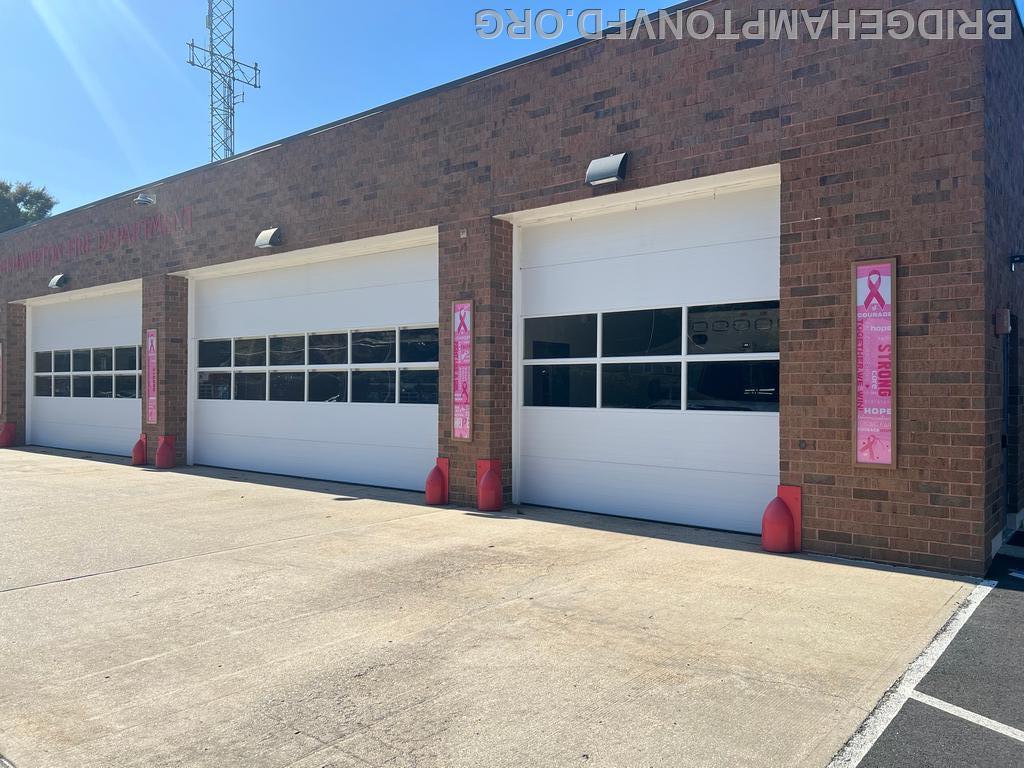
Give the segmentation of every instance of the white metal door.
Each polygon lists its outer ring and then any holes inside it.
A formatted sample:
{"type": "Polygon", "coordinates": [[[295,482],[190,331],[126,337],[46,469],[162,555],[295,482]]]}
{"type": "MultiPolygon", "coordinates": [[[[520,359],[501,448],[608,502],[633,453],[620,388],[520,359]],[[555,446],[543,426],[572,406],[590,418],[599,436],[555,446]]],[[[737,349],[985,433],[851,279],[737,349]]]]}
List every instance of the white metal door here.
{"type": "Polygon", "coordinates": [[[437,455],[436,342],[431,356],[429,340],[410,353],[408,339],[435,338],[438,318],[437,249],[433,244],[275,269],[193,281],[193,326],[190,355],[194,463],[419,490],[437,455]]]}
{"type": "Polygon", "coordinates": [[[57,300],[28,305],[28,444],[128,456],[141,431],[138,346],[141,334],[141,291],[135,287],[128,291],[77,299],[68,294],[57,300]]]}
{"type": "Polygon", "coordinates": [[[779,477],[779,425],[777,407],[778,346],[771,347],[772,322],[776,339],[779,280],[780,192],[774,185],[517,228],[518,282],[517,350],[517,497],[521,502],[750,532],[758,531],[762,510],[775,493],[779,477]],[[641,327],[676,327],[661,347],[621,335],[620,328],[641,327]],[[716,392],[742,376],[735,402],[716,392]],[[758,329],[751,343],[744,334],[756,325],[758,329]],[[710,328],[729,327],[716,337],[710,328]]]}

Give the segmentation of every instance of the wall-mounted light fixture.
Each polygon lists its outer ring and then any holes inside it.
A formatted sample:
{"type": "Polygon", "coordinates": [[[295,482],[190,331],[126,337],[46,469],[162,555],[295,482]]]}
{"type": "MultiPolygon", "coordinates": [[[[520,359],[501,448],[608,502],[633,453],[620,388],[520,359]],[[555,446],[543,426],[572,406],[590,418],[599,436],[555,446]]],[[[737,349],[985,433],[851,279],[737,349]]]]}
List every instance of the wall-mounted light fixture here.
{"type": "Polygon", "coordinates": [[[156,201],[154,196],[144,193],[140,193],[133,201],[134,205],[139,206],[147,206],[155,204],[156,201]]]}
{"type": "Polygon", "coordinates": [[[591,186],[596,186],[623,181],[625,177],[628,159],[628,152],[595,159],[589,165],[586,173],[585,182],[591,186]]]}
{"type": "Polygon", "coordinates": [[[271,228],[261,231],[255,240],[255,247],[263,249],[274,247],[280,245],[281,241],[281,234],[279,228],[271,228]]]}
{"type": "Polygon", "coordinates": [[[68,281],[68,278],[66,274],[62,273],[53,276],[47,285],[51,289],[59,289],[65,287],[68,281]]]}
{"type": "Polygon", "coordinates": [[[1010,259],[1010,265],[1011,271],[1015,272],[1018,265],[1024,264],[1024,254],[1009,257],[1010,259]]]}

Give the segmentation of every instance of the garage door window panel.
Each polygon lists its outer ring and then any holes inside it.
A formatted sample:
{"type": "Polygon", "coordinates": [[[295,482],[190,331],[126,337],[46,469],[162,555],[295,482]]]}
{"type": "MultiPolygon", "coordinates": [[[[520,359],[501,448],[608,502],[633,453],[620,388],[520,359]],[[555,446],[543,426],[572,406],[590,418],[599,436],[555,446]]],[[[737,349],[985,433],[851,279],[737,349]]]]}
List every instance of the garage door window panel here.
{"type": "Polygon", "coordinates": [[[116,375],[114,382],[114,393],[116,398],[123,399],[137,398],[137,388],[138,378],[134,375],[116,375]]]}
{"type": "Polygon", "coordinates": [[[261,401],[267,398],[267,373],[239,372],[234,375],[234,400],[261,401]]]}
{"type": "Polygon", "coordinates": [[[543,360],[584,358],[593,358],[597,356],[597,332],[598,326],[597,313],[565,316],[532,318],[526,319],[524,323],[524,358],[531,360],[543,360]]]}
{"type": "Polygon", "coordinates": [[[399,402],[405,404],[438,404],[438,373],[437,369],[427,370],[404,369],[400,371],[399,388],[399,402]]]}
{"type": "Polygon", "coordinates": [[[71,354],[70,350],[60,350],[53,353],[53,368],[54,372],[61,373],[71,372],[71,354]]]}
{"type": "Polygon", "coordinates": [[[53,370],[53,353],[49,351],[44,352],[36,352],[34,356],[34,369],[36,373],[51,373],[53,370]]]}
{"type": "Polygon", "coordinates": [[[438,329],[434,327],[429,328],[404,328],[400,330],[399,353],[399,361],[406,364],[411,363],[436,363],[439,357],[438,329]]]}
{"type": "Polygon", "coordinates": [[[267,337],[257,338],[239,338],[234,340],[234,367],[262,367],[267,365],[267,337]]]}
{"type": "Polygon", "coordinates": [[[524,405],[529,406],[551,407],[594,408],[597,402],[597,365],[537,365],[527,366],[525,370],[524,405]]]}
{"type": "Polygon", "coordinates": [[[92,370],[91,363],[91,350],[87,349],[75,349],[72,354],[72,359],[73,371],[78,372],[88,372],[92,370]]]}
{"type": "Polygon", "coordinates": [[[348,401],[348,375],[346,371],[310,371],[308,377],[308,401],[313,402],[343,403],[348,401]]]}
{"type": "MultiPolygon", "coordinates": [[[[232,359],[231,350],[231,339],[226,340],[215,340],[199,341],[198,346],[198,368],[230,367],[232,359]]],[[[119,355],[122,350],[118,350],[119,355]]]]}
{"type": "Polygon", "coordinates": [[[352,364],[376,364],[396,362],[396,334],[394,330],[374,331],[352,332],[352,364]]]}
{"type": "Polygon", "coordinates": [[[779,361],[710,361],[688,363],[687,382],[687,407],[692,410],[749,411],[779,412],[779,361]]]}
{"type": "Polygon", "coordinates": [[[53,397],[71,397],[71,381],[70,376],[55,376],[53,380],[53,397]]]}
{"type": "Polygon", "coordinates": [[[269,400],[281,402],[300,402],[305,400],[305,372],[289,371],[287,372],[271,372],[269,376],[269,400]]]}
{"type": "Polygon", "coordinates": [[[210,400],[230,400],[232,389],[232,374],[225,372],[199,372],[198,377],[198,385],[197,394],[199,399],[210,400]]]}
{"type": "Polygon", "coordinates": [[[779,301],[689,307],[688,313],[688,354],[693,355],[772,353],[779,353],[779,301]]]}
{"type": "Polygon", "coordinates": [[[348,363],[348,333],[315,333],[308,336],[308,365],[344,365],[348,363]]]}
{"type": "Polygon", "coordinates": [[[269,366],[300,366],[306,363],[306,339],[304,335],[269,337],[269,366]]]}
{"type": "Polygon", "coordinates": [[[92,370],[99,372],[112,371],[114,366],[114,354],[112,348],[98,348],[92,350],[92,370]]]}
{"type": "Polygon", "coordinates": [[[36,376],[34,383],[34,395],[38,397],[51,397],[53,392],[52,376],[36,376]]]}
{"type": "Polygon", "coordinates": [[[138,370],[138,366],[139,356],[136,347],[117,347],[114,352],[115,371],[133,371],[138,370]]]}
{"type": "Polygon", "coordinates": [[[92,396],[92,385],[91,376],[83,376],[77,375],[72,377],[72,396],[76,398],[88,398],[92,396]]]}
{"type": "Polygon", "coordinates": [[[612,408],[656,410],[681,410],[681,363],[630,363],[626,364],[604,364],[601,371],[602,408],[612,408]]]}
{"type": "Polygon", "coordinates": [[[682,308],[652,309],[622,312],[604,313],[601,318],[602,330],[602,357],[611,357],[679,356],[682,352],[682,308]]]}
{"type": "Polygon", "coordinates": [[[97,375],[93,377],[93,397],[98,398],[112,398],[114,390],[114,380],[112,375],[97,375]]]}
{"type": "Polygon", "coordinates": [[[394,403],[396,399],[396,372],[392,370],[376,370],[372,371],[356,370],[352,372],[352,403],[394,403]]]}

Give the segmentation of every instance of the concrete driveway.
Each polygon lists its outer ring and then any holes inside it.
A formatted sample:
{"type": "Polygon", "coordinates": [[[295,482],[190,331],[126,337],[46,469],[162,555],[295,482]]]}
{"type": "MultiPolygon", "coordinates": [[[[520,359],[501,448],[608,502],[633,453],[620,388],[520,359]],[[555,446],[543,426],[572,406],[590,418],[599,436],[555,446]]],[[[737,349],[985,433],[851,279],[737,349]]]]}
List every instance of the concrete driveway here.
{"type": "Polygon", "coordinates": [[[823,766],[969,592],[969,582],[819,559],[762,555],[756,538],[528,507],[502,516],[424,507],[415,494],[204,469],[161,473],[63,454],[0,450],[0,751],[19,768],[146,766],[318,768],[326,766],[603,766],[823,766]]]}

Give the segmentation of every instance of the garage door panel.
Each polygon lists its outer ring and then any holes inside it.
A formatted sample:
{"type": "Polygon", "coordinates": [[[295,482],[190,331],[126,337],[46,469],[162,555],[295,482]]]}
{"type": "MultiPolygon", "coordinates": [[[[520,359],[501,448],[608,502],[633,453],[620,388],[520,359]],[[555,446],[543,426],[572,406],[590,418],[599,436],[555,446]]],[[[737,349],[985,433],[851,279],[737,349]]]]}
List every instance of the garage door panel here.
{"type": "MultiPolygon", "coordinates": [[[[407,402],[347,402],[342,389],[341,402],[194,399],[192,461],[199,464],[419,490],[437,457],[438,405],[407,402]]],[[[385,329],[400,339],[402,326],[430,327],[438,325],[437,246],[423,246],[235,276],[204,279],[196,281],[194,332],[196,341],[295,334],[346,333],[385,329]]],[[[352,394],[356,399],[357,368],[386,370],[394,382],[406,381],[403,366],[392,357],[390,362],[360,365],[340,359],[299,361],[295,373],[310,371],[297,397],[313,396],[309,383],[315,371],[345,371],[352,394]]],[[[204,397],[224,395],[223,383],[204,388],[204,397]]],[[[227,375],[232,382],[230,369],[219,368],[202,375],[227,375]]],[[[415,367],[433,370],[437,363],[417,360],[415,367]]],[[[265,375],[275,367],[267,361],[254,372],[265,375]]],[[[234,373],[236,386],[243,370],[234,373]]],[[[264,381],[274,382],[272,373],[264,381]]]]}
{"type": "Polygon", "coordinates": [[[96,347],[119,345],[139,345],[141,336],[141,294],[135,291],[32,307],[32,345],[35,350],[47,350],[96,347]]]}
{"type": "Polygon", "coordinates": [[[521,451],[525,455],[537,458],[558,458],[569,457],[586,462],[647,465],[688,470],[727,471],[737,470],[755,474],[776,475],[778,471],[778,414],[631,411],[576,409],[559,410],[555,419],[547,409],[524,408],[522,415],[521,451]]]}
{"type": "Polygon", "coordinates": [[[777,237],[780,231],[780,199],[777,187],[742,191],[695,199],[679,204],[670,204],[580,218],[526,230],[523,234],[523,268],[577,261],[590,261],[600,254],[612,253],[625,256],[649,253],[681,246],[691,249],[726,243],[752,243],[777,237]]]}
{"type": "Polygon", "coordinates": [[[777,475],[723,473],[604,462],[591,462],[523,456],[521,466],[522,478],[520,497],[522,502],[674,523],[681,523],[753,533],[760,531],[760,520],[764,505],[776,494],[777,475]],[[760,505],[751,505],[751,499],[763,499],[760,505]]]}
{"type": "Polygon", "coordinates": [[[596,309],[609,310],[702,303],[708,304],[761,299],[777,290],[779,279],[778,240],[737,245],[729,244],[697,249],[679,249],[634,257],[618,256],[592,261],[561,264],[540,268],[524,268],[522,273],[523,315],[528,316],[590,312],[596,309]],[[723,272],[731,275],[728,282],[722,280],[723,272]]]}
{"type": "Polygon", "coordinates": [[[38,445],[74,450],[86,450],[115,455],[128,455],[142,430],[139,400],[100,400],[90,401],[74,398],[34,398],[31,443],[38,445]]]}
{"type": "Polygon", "coordinates": [[[523,502],[756,533],[764,507],[775,495],[779,477],[779,418],[775,330],[780,273],[780,189],[776,186],[664,203],[555,223],[526,225],[519,231],[520,285],[516,334],[523,334],[527,319],[594,313],[594,321],[581,326],[570,320],[531,323],[531,353],[579,351],[580,357],[550,362],[518,360],[518,380],[524,387],[518,410],[516,494],[523,502]],[[685,322],[680,345],[669,344],[654,357],[642,324],[652,322],[648,335],[655,335],[655,309],[676,309],[685,322]],[[732,350],[707,365],[710,355],[701,354],[711,340],[732,350]],[[688,311],[703,305],[753,304],[702,315],[688,311]],[[572,363],[596,371],[596,376],[572,375],[572,363]],[[610,312],[634,310],[628,319],[609,317],[610,312]],[[625,349],[614,345],[633,333],[625,349]],[[652,359],[661,370],[643,368],[652,359]],[[682,367],[673,384],[672,366],[682,367]],[[602,408],[603,396],[616,407],[602,408]],[[700,410],[702,402],[718,410],[700,410]],[[602,337],[614,340],[606,349],[602,337]],[[644,408],[651,404],[676,408],[644,408]]]}
{"type": "Polygon", "coordinates": [[[277,333],[346,328],[356,325],[363,327],[436,322],[438,305],[436,248],[424,246],[381,254],[362,256],[277,270],[200,281],[196,285],[196,306],[202,309],[196,320],[196,332],[199,338],[229,337],[257,333],[277,333]]]}

